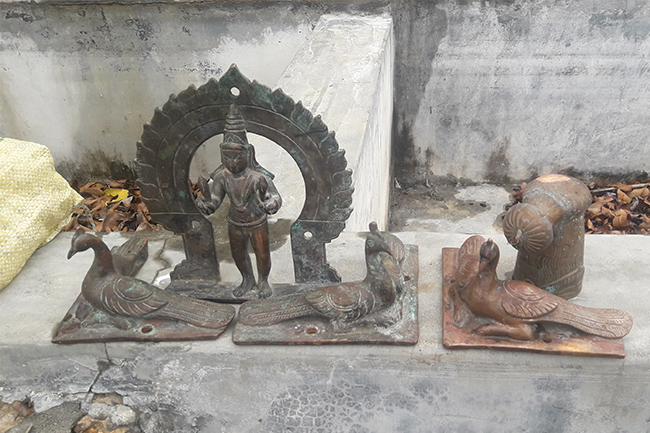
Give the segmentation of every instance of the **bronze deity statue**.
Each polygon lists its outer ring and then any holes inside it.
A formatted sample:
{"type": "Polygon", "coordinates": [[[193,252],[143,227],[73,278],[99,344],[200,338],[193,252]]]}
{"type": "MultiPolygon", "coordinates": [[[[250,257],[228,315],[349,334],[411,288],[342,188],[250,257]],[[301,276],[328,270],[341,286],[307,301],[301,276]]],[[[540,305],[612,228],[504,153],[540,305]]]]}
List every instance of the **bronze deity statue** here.
{"type": "Polygon", "coordinates": [[[268,280],[271,268],[267,215],[275,214],[281,206],[282,200],[272,181],[274,176],[258,164],[253,147],[248,141],[243,119],[236,105],[231,105],[226,121],[223,142],[220,147],[222,164],[211,175],[209,184],[202,178],[199,182],[199,188],[202,193],[197,200],[197,207],[207,214],[215,212],[220,206],[226,194],[230,200],[230,206],[227,217],[228,231],[231,252],[236,265],[242,276],[242,283],[233,291],[234,297],[241,297],[255,288],[259,299],[263,299],[273,295],[268,280]],[[259,280],[257,286],[248,252],[248,242],[251,243],[256,256],[259,280]]]}
{"type": "Polygon", "coordinates": [[[240,309],[238,322],[233,333],[233,342],[240,344],[309,344],[336,343],[376,343],[415,344],[417,340],[417,320],[414,302],[417,271],[414,265],[418,258],[413,245],[406,246],[394,235],[379,232],[377,224],[372,222],[365,243],[366,276],[362,281],[345,282],[318,288],[309,288],[291,295],[265,300],[253,300],[243,303],[240,309]]]}
{"type": "Polygon", "coordinates": [[[580,306],[524,281],[498,279],[496,270],[500,255],[498,246],[490,239],[486,241],[482,236],[472,236],[458,249],[443,248],[443,344],[448,348],[479,347],[564,354],[624,357],[623,344],[616,341],[629,333],[634,322],[628,313],[615,309],[597,309],[580,306]]]}
{"type": "Polygon", "coordinates": [[[568,300],[578,295],[581,291],[584,272],[583,260],[584,254],[584,215],[592,200],[589,189],[579,180],[564,175],[552,174],[539,177],[525,187],[522,203],[513,206],[504,217],[504,233],[509,243],[518,250],[517,258],[513,279],[527,282],[568,300]]]}
{"type": "Polygon", "coordinates": [[[197,298],[227,302],[242,302],[272,294],[268,278],[271,263],[266,239],[267,216],[276,212],[281,205],[281,199],[273,183],[273,176],[257,164],[253,147],[248,142],[246,134],[260,135],[285,150],[295,162],[301,174],[305,189],[305,200],[300,214],[291,225],[288,238],[278,239],[278,243],[290,240],[295,284],[276,284],[273,290],[276,295],[294,293],[301,284],[324,285],[342,281],[340,275],[327,261],[325,246],[342,232],[352,210],[352,173],[347,167],[345,152],[319,115],[315,116],[300,103],[277,89],[273,90],[242,75],[233,64],[220,79],[212,79],[198,88],[192,85],[176,95],[171,95],[163,106],[155,109],[153,118],[146,124],[137,151],[136,166],[142,198],[154,220],[183,238],[185,257],[170,274],[171,282],[165,290],[197,298]],[[212,222],[206,214],[213,213],[227,195],[231,203],[227,218],[231,249],[243,281],[223,281],[212,222]],[[213,137],[223,133],[225,142],[221,149],[222,165],[207,180],[199,178],[198,184],[201,194],[197,199],[190,180],[190,169],[197,150],[213,137]],[[255,279],[246,250],[248,243],[252,244],[256,256],[259,282],[255,279]]]}
{"type": "Polygon", "coordinates": [[[120,272],[136,273],[142,263],[129,263],[139,258],[124,248],[111,252],[101,239],[79,229],[73,237],[68,255],[68,260],[77,253],[90,249],[94,250],[95,258],[83,281],[81,294],[60,325],[52,341],[58,343],[68,343],[131,340],[146,340],[151,341],[217,338],[225,329],[234,316],[235,311],[232,306],[213,303],[167,292],[143,281],[120,272]]]}

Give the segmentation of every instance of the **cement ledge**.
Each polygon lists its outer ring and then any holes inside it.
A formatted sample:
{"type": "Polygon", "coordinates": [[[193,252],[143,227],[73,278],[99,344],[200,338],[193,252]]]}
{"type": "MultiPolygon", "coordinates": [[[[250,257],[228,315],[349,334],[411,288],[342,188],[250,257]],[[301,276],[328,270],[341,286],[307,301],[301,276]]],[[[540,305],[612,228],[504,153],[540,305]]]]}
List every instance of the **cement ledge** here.
{"type": "MultiPolygon", "coordinates": [[[[333,431],[537,431],[645,431],[649,416],[650,386],[650,318],[647,313],[650,299],[643,287],[650,277],[646,259],[650,250],[650,237],[637,236],[589,235],[586,241],[584,292],[577,300],[581,305],[622,308],[634,316],[634,330],[624,339],[627,355],[624,360],[559,356],[478,350],[448,351],[441,346],[441,247],[460,245],[468,235],[406,232],[397,234],[407,243],[417,243],[420,249],[420,276],[419,299],[420,343],[411,347],[362,345],[297,347],[235,346],[230,339],[232,326],[216,341],[177,343],[120,343],[60,346],[49,343],[50,333],[79,293],[81,281],[93,257],[89,252],[64,260],[72,234],[66,232],[36,252],[19,276],[0,293],[0,395],[5,402],[30,396],[40,411],[66,400],[84,400],[87,393],[118,392],[128,403],[151,416],[164,416],[174,420],[174,431],[228,432],[333,431]]],[[[363,236],[346,233],[327,247],[329,259],[347,281],[363,275],[363,236]]],[[[152,257],[141,277],[153,279],[161,266],[172,265],[182,257],[169,234],[152,240],[152,257]]],[[[274,251],[274,282],[292,278],[287,247],[274,251]]],[[[516,252],[497,236],[502,255],[500,273],[513,269],[516,252]]],[[[109,246],[123,242],[123,236],[106,236],[109,246]]],[[[237,278],[236,272],[225,263],[224,278],[237,278]]]]}

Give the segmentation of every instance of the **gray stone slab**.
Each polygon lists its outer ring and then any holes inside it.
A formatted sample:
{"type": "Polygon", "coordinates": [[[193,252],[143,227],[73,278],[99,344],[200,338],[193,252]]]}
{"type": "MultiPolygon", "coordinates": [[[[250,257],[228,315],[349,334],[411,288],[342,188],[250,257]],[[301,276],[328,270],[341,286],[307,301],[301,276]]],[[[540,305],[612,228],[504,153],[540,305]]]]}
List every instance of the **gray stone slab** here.
{"type": "MultiPolygon", "coordinates": [[[[575,301],[586,306],[616,307],[628,311],[636,321],[631,333],[624,338],[627,354],[625,359],[586,358],[477,350],[451,351],[441,347],[441,247],[459,247],[467,235],[407,232],[398,234],[404,242],[420,245],[419,313],[420,341],[416,346],[235,346],[231,340],[232,324],[217,341],[155,344],[117,343],[62,347],[49,344],[49,332],[75,298],[90,258],[84,263],[64,260],[71,235],[63,234],[37,252],[16,280],[0,293],[0,395],[6,401],[31,396],[41,410],[65,400],[82,400],[87,392],[117,392],[125,397],[125,404],[142,411],[141,426],[145,432],[160,431],[162,425],[172,426],[167,431],[232,432],[329,431],[386,432],[392,431],[429,432],[465,431],[470,432],[523,432],[646,431],[650,414],[650,317],[647,313],[650,302],[644,283],[650,279],[647,257],[650,250],[650,236],[589,235],[586,239],[584,290],[575,301]],[[22,308],[22,302],[30,302],[30,323],[16,328],[8,311],[22,308]],[[30,277],[42,275],[47,266],[59,269],[57,277],[39,281],[30,277]],[[62,306],[53,307],[49,297],[58,292],[62,306]]],[[[346,280],[363,278],[363,236],[345,233],[328,247],[328,258],[346,280]]],[[[515,252],[502,238],[494,236],[502,251],[500,276],[514,268],[515,252]]],[[[280,251],[274,263],[280,277],[292,275],[283,269],[288,260],[280,251]]]]}
{"type": "Polygon", "coordinates": [[[334,130],[340,147],[345,149],[348,166],[353,172],[353,205],[354,211],[347,222],[346,230],[353,232],[367,230],[368,221],[376,220],[381,230],[386,229],[388,221],[390,186],[391,127],[393,110],[392,85],[394,57],[393,49],[392,19],[388,16],[358,16],[341,14],[322,16],[313,32],[312,36],[301,48],[275,85],[293,98],[298,99],[315,115],[320,114],[330,130],[334,130]]]}

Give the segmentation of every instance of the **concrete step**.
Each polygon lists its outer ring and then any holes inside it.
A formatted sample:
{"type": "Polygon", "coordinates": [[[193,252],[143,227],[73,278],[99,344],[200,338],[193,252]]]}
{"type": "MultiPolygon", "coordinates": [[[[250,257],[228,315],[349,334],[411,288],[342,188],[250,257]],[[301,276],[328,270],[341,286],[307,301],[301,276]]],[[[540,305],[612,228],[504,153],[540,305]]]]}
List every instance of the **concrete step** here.
{"type": "MultiPolygon", "coordinates": [[[[65,260],[72,233],[63,233],[35,253],[15,280],[0,293],[0,395],[4,402],[31,397],[38,412],[66,401],[86,401],[89,393],[118,393],[147,420],[142,430],[155,431],[155,426],[168,425],[168,431],[231,432],[278,432],[347,431],[366,432],[497,431],[512,432],[646,431],[650,396],[650,296],[645,288],[650,280],[650,236],[587,235],[586,242],[584,290],[575,302],[586,306],[620,308],[632,314],[636,324],[625,339],[626,359],[589,358],[480,350],[450,351],[441,346],[441,247],[460,247],[467,234],[398,232],[404,242],[420,245],[419,307],[420,341],[416,346],[236,346],[231,342],[232,324],[217,341],[166,343],[118,343],[63,346],[50,344],[51,333],[80,292],[81,282],[93,259],[90,251],[65,260]]],[[[364,277],[363,234],[345,233],[328,246],[328,259],[347,282],[364,277]]],[[[183,257],[181,241],[165,232],[150,236],[151,258],[138,277],[165,285],[165,273],[183,257]]],[[[287,244],[273,252],[272,283],[290,282],[293,274],[287,244]]],[[[500,274],[513,270],[516,253],[500,235],[493,236],[501,249],[500,274]]],[[[239,278],[233,264],[226,262],[222,268],[224,280],[239,278]]],[[[125,241],[124,235],[113,234],[104,237],[109,247],[125,241]]]]}

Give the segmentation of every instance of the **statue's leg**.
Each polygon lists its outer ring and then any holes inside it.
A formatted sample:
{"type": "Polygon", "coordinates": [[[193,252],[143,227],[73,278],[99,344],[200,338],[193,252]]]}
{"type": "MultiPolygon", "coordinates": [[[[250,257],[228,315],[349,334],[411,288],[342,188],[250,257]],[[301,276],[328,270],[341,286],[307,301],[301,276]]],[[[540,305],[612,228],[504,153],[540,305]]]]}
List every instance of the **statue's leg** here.
{"type": "Polygon", "coordinates": [[[257,265],[259,282],[258,285],[258,296],[261,300],[272,296],[272,290],[268,282],[268,278],[271,270],[271,261],[269,245],[269,237],[267,220],[260,225],[252,229],[251,240],[254,252],[255,252],[257,265]]]}
{"type": "Polygon", "coordinates": [[[236,265],[242,276],[242,283],[232,292],[235,296],[240,297],[255,287],[255,281],[252,266],[248,252],[248,238],[242,229],[231,224],[228,224],[228,230],[231,252],[236,265]]]}

